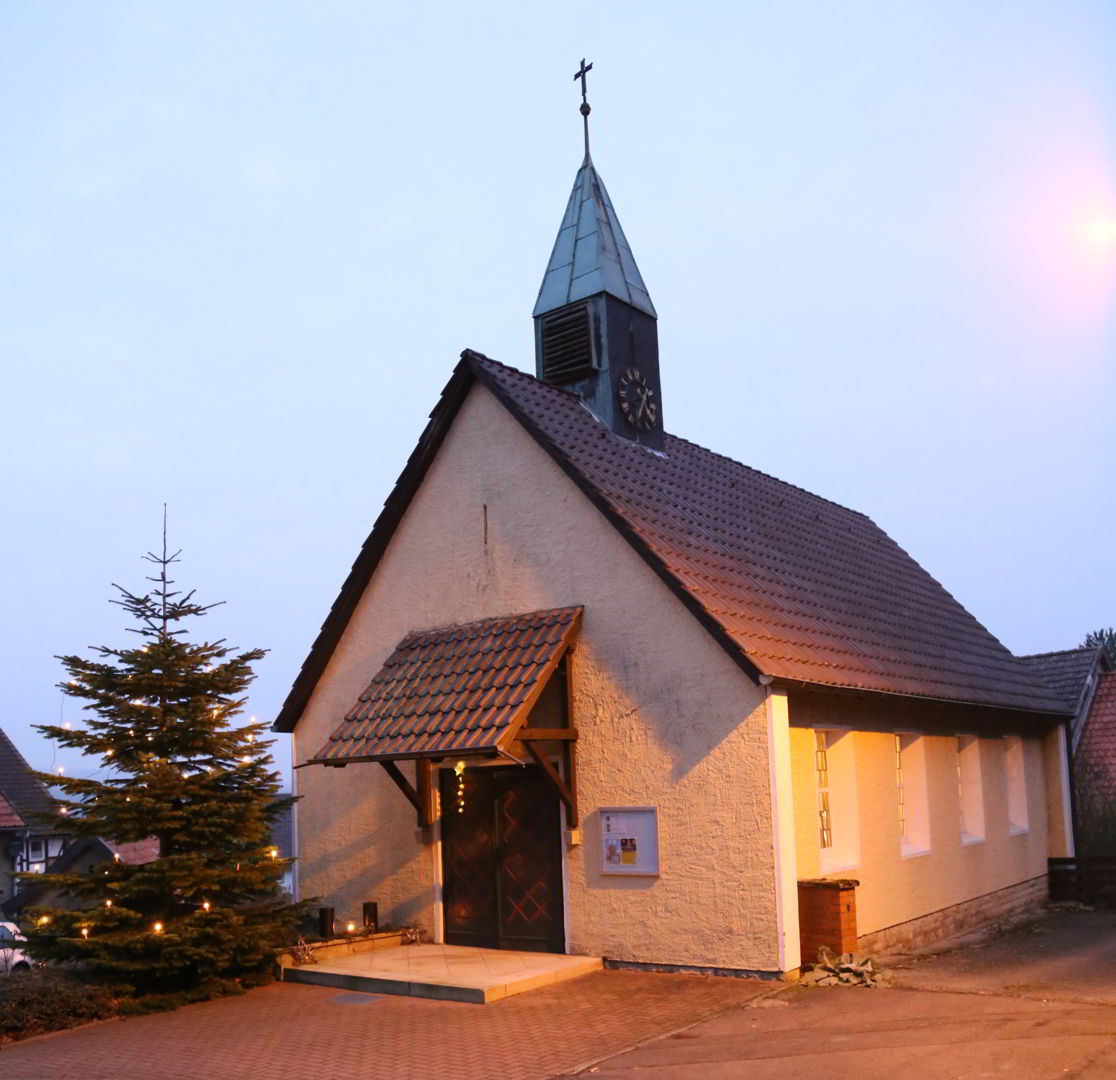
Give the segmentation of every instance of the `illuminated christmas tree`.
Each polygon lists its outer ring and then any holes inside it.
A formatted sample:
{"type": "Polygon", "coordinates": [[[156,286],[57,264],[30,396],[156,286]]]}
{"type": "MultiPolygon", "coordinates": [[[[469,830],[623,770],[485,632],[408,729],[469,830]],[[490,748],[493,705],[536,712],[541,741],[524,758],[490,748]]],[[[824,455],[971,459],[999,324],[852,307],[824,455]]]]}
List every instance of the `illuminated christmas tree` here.
{"type": "Polygon", "coordinates": [[[37,909],[29,948],[41,960],[77,962],[90,977],[128,986],[140,994],[206,990],[267,976],[277,948],[288,940],[299,911],[277,888],[286,863],[271,842],[270,824],[289,801],[276,800],[279,784],[259,722],[233,727],[263,649],[237,653],[222,640],[191,642],[186,625],[219,605],[203,605],[175,589],[168,573],[180,554],[167,555],[165,527],[162,554],[144,556],[157,569],[150,590],[141,596],[117,586],[117,602],[134,621],[135,648],[96,647],[93,660],[73,655],[59,657],[70,677],[61,687],[68,696],[85,701],[86,720],[76,726],[37,726],[46,736],[100,761],[99,778],[41,777],[64,793],[55,801],[70,836],[99,838],[113,845],[156,839],[159,857],[139,866],[117,859],[81,873],[48,874],[35,880],[81,910],[37,909]]]}

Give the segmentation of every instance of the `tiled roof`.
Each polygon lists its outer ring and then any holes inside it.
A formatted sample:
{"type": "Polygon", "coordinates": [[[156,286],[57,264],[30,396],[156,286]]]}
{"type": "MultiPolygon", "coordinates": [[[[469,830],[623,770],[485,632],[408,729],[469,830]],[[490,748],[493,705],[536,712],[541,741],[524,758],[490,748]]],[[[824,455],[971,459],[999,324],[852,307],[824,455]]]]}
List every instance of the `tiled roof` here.
{"type": "Polygon", "coordinates": [[[17,828],[21,827],[25,824],[22,819],[2,794],[0,792],[0,828],[17,828]]]}
{"type": "Polygon", "coordinates": [[[1083,647],[1074,649],[1023,656],[1019,658],[1025,663],[1035,676],[1051,688],[1070,710],[1076,712],[1080,706],[1089,676],[1099,661],[1100,647],[1083,647]]]}
{"type": "Polygon", "coordinates": [[[473,353],[464,356],[483,383],[498,396],[699,616],[716,628],[763,674],[793,681],[1035,711],[1066,713],[1068,708],[923,569],[867,517],[668,434],[661,454],[618,436],[596,419],[574,394],[473,353]]]}
{"type": "Polygon", "coordinates": [[[399,644],[330,739],[312,760],[329,762],[410,757],[504,749],[530,710],[579,625],[580,606],[511,616],[408,634],[399,644]]]}
{"type": "Polygon", "coordinates": [[[1072,710],[982,626],[963,606],[867,517],[674,436],[667,435],[662,453],[623,439],[598,421],[575,394],[466,350],[341,589],[272,727],[277,731],[292,731],[394,533],[475,380],[488,387],[620,532],[729,655],[754,678],[763,675],[795,682],[1063,715],[1072,710]]]}
{"type": "Polygon", "coordinates": [[[0,728],[0,791],[17,814],[29,825],[37,824],[37,814],[51,814],[53,805],[45,787],[34,775],[30,767],[5,733],[0,728]]]}
{"type": "Polygon", "coordinates": [[[1096,778],[1116,798],[1116,672],[1102,674],[1099,678],[1075,756],[1075,771],[1096,778]]]}
{"type": "Polygon", "coordinates": [[[120,862],[129,865],[142,865],[155,860],[159,858],[160,844],[158,837],[149,837],[136,841],[117,843],[108,840],[104,842],[112,853],[120,856],[120,862]]]}

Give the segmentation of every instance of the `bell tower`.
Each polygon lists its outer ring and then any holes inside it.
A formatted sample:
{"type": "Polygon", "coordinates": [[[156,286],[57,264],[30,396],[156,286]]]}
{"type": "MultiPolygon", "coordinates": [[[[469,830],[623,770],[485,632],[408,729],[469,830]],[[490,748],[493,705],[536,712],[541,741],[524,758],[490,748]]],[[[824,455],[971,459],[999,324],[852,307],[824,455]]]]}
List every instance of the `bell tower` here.
{"type": "Polygon", "coordinates": [[[588,121],[590,107],[586,99],[585,76],[592,67],[583,61],[575,79],[581,80],[585,151],[534,308],[537,377],[545,382],[566,387],[579,394],[589,409],[618,435],[655,449],[663,448],[663,422],[657,338],[657,315],[605,188],[589,154],[588,121]]]}

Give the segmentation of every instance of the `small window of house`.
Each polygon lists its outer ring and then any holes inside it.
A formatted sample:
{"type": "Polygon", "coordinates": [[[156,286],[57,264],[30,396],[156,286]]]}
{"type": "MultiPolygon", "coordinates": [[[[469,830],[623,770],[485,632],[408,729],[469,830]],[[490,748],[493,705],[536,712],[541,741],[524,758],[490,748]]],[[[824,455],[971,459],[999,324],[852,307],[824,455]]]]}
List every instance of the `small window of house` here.
{"type": "Polygon", "coordinates": [[[930,852],[929,814],[925,752],[925,740],[920,734],[895,734],[895,764],[900,843],[900,854],[905,857],[921,855],[930,852]]]}
{"type": "Polygon", "coordinates": [[[1019,736],[1004,736],[1004,769],[1007,799],[1009,834],[1016,835],[1027,832],[1029,827],[1023,741],[1019,736]]]}
{"type": "Polygon", "coordinates": [[[859,828],[856,787],[855,748],[852,732],[837,730],[815,730],[815,760],[820,858],[820,870],[823,874],[850,869],[859,863],[859,828]]]}
{"type": "Polygon", "coordinates": [[[985,840],[985,826],[979,738],[969,735],[957,736],[957,765],[960,817],[960,831],[962,844],[976,843],[985,840]]]}

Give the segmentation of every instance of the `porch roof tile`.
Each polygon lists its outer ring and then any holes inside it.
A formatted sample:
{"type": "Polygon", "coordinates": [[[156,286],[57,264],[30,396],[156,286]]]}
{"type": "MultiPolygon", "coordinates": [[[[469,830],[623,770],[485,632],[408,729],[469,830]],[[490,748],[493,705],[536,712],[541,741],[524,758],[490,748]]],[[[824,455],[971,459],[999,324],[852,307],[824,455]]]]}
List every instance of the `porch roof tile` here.
{"type": "Polygon", "coordinates": [[[310,761],[329,764],[495,751],[506,747],[537,698],[576,631],[583,608],[569,607],[489,619],[408,634],[398,645],[327,742],[310,761]]]}

